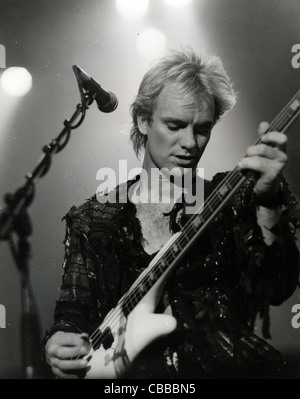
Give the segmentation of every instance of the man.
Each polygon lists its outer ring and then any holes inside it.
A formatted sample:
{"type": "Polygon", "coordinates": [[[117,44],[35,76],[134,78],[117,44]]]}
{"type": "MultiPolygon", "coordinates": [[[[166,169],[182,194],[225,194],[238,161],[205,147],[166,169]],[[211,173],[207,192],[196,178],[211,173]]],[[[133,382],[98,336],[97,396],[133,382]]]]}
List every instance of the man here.
{"type": "MultiPolygon", "coordinates": [[[[285,152],[286,136],[278,132],[264,133],[269,125],[262,123],[259,129],[262,143],[248,148],[247,154],[238,165],[240,172],[247,176],[244,184],[212,221],[162,284],[157,284],[127,313],[123,304],[117,304],[122,295],[136,289],[144,280],[137,280],[158,251],[189,223],[188,205],[185,200],[189,187],[178,187],[171,178],[191,176],[191,188],[199,182],[196,171],[197,165],[209,141],[212,129],[221,116],[234,105],[236,98],[229,79],[219,59],[196,54],[192,49],[174,52],[163,59],[144,76],[136,99],[132,106],[133,125],[131,135],[136,153],[144,150],[143,172],[135,179],[117,188],[113,196],[107,195],[106,200],[94,197],[78,208],[73,207],[67,215],[66,253],[61,296],[55,311],[55,323],[45,338],[46,359],[54,374],[59,378],[188,378],[247,378],[276,377],[282,364],[279,353],[266,342],[252,333],[257,314],[263,317],[263,330],[265,337],[269,338],[269,306],[280,304],[292,294],[298,282],[298,253],[294,237],[292,209],[297,205],[282,176],[287,160],[285,152]],[[105,320],[100,332],[95,329],[105,320]],[[95,337],[103,346],[95,345],[95,337]],[[115,204],[111,198],[119,198],[115,204]],[[95,352],[89,352],[92,344],[95,352]]],[[[219,174],[210,182],[202,181],[205,198],[204,211],[211,194],[226,174],[219,174]]]]}

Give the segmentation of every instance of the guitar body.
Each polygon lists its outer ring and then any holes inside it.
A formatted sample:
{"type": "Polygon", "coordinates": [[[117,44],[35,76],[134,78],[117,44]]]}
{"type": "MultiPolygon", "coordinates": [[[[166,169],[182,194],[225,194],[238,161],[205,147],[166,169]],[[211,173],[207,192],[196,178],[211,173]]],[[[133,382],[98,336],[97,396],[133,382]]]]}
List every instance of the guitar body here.
{"type": "Polygon", "coordinates": [[[95,351],[92,349],[87,357],[90,358],[88,370],[85,377],[87,379],[113,379],[121,377],[140,352],[152,342],[158,338],[171,333],[176,327],[176,320],[173,316],[162,314],[157,314],[149,312],[149,308],[148,304],[144,303],[136,306],[136,308],[130,313],[128,317],[121,313],[116,323],[112,332],[114,340],[110,348],[106,349],[102,346],[95,351]]]}
{"type": "MultiPolygon", "coordinates": [[[[166,314],[155,314],[154,312],[163,291],[165,283],[169,275],[172,271],[172,266],[165,271],[127,316],[124,313],[122,305],[126,296],[121,298],[117,306],[109,312],[99,328],[99,336],[92,339],[94,343],[85,358],[89,359],[89,367],[85,377],[87,379],[94,379],[98,378],[107,379],[111,379],[119,377],[130,365],[141,351],[145,348],[152,342],[159,338],[168,334],[175,330],[177,324],[176,320],[173,316],[166,314]],[[111,338],[110,343],[110,347],[105,349],[105,345],[101,344],[99,348],[94,349],[95,341],[104,341],[108,334],[111,338]]],[[[162,256],[178,237],[182,233],[178,232],[173,236],[170,239],[152,261],[129,290],[128,293],[133,292],[138,288],[141,289],[141,282],[145,276],[149,276],[149,272],[162,256]]]]}

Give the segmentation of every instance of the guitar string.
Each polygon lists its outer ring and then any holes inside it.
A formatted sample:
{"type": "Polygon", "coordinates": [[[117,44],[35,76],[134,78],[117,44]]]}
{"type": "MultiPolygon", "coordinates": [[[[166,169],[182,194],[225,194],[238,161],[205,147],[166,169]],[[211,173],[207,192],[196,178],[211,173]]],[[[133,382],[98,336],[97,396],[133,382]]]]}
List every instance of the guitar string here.
{"type": "MultiPolygon", "coordinates": [[[[269,130],[274,129],[270,124],[269,130]]],[[[292,103],[293,100],[289,101],[292,103]]],[[[276,118],[279,119],[279,117],[276,118]]],[[[237,176],[240,177],[240,176],[241,175],[237,176]]],[[[274,121],[273,124],[274,126],[274,121]]],[[[296,95],[295,96],[296,98],[296,95]]],[[[228,183],[227,182],[227,184],[228,184],[228,183]]],[[[217,194],[218,196],[218,193],[217,194]]]]}
{"type": "MultiPolygon", "coordinates": [[[[129,314],[131,309],[134,307],[133,305],[137,304],[139,300],[143,297],[141,290],[137,291],[134,291],[125,297],[123,301],[115,311],[114,316],[117,317],[123,313],[125,309],[125,306],[129,308],[129,312],[125,312],[129,314]]],[[[164,261],[164,264],[167,265],[174,259],[174,255],[177,253],[173,251],[173,246],[170,249],[171,252],[165,254],[160,260],[160,264],[157,264],[150,272],[155,276],[157,273],[159,277],[164,271],[161,265],[162,261],[164,261]]],[[[178,240],[188,242],[188,234],[191,230],[195,231],[195,228],[193,224],[191,224],[190,228],[185,231],[179,238],[178,240]]],[[[93,336],[94,345],[95,343],[96,345],[98,340],[102,338],[103,341],[108,334],[108,331],[101,336],[102,331],[98,330],[96,335],[93,336]]],[[[144,279],[143,284],[146,288],[149,285],[151,288],[151,284],[147,276],[144,279]]],[[[177,248],[185,247],[181,242],[177,242],[177,248]]],[[[113,327],[113,320],[107,320],[109,326],[109,324],[113,327]]],[[[205,219],[202,215],[202,220],[206,220],[205,219]]]]}
{"type": "MultiPolygon", "coordinates": [[[[122,302],[115,311],[113,316],[118,318],[124,311],[124,307],[127,305],[129,308],[129,312],[125,312],[128,314],[130,313],[130,309],[134,309],[133,308],[132,304],[137,304],[139,300],[143,298],[141,291],[134,291],[126,296],[122,302]]],[[[102,331],[98,330],[96,334],[93,338],[94,344],[97,344],[97,341],[103,341],[109,333],[109,331],[104,331],[104,334],[101,336],[102,331]]],[[[172,253],[166,253],[163,257],[164,262],[168,263],[168,261],[170,258],[172,262],[174,258],[173,255],[176,255],[176,252],[173,251],[173,248],[171,248],[172,253]]],[[[188,243],[188,239],[186,236],[191,230],[195,231],[195,227],[192,223],[189,228],[179,238],[179,240],[183,241],[181,237],[185,238],[186,243],[188,243]]],[[[160,265],[156,265],[156,270],[154,267],[150,272],[155,276],[157,269],[160,273],[157,275],[159,276],[163,274],[164,270],[160,265]]],[[[144,279],[143,285],[147,288],[148,285],[151,289],[151,284],[146,276],[144,279]]],[[[107,320],[108,326],[113,327],[116,320],[107,320]]],[[[181,248],[182,244],[177,242],[177,247],[181,248]]]]}
{"type": "MultiPolygon", "coordinates": [[[[136,299],[141,300],[140,295],[137,296],[135,292],[133,290],[133,293],[131,293],[131,298],[130,295],[127,295],[123,302],[122,304],[125,305],[129,302],[129,303],[132,302],[136,305],[137,301],[136,299]]],[[[173,253],[168,253],[168,252],[161,257],[168,261],[168,259],[170,256],[172,261],[173,260],[176,253],[175,251],[175,254],[172,247],[170,248],[173,253]]],[[[192,230],[194,233],[195,227],[192,222],[190,225],[190,229],[187,229],[183,236],[184,238],[184,235],[192,230]]],[[[146,275],[145,278],[144,285],[150,284],[150,288],[151,286],[151,284],[148,279],[146,275]]],[[[275,128],[270,125],[269,130],[273,129],[277,129],[277,127],[275,128]]],[[[101,334],[101,331],[97,330],[97,331],[96,335],[101,334]]],[[[238,177],[239,180],[240,178],[240,174],[237,175],[239,176],[230,176],[233,177],[238,177]]],[[[122,313],[122,309],[120,309],[120,314],[122,313]]],[[[107,323],[111,325],[112,325],[113,321],[111,323],[107,323]]],[[[97,337],[96,336],[92,338],[94,339],[97,337]]],[[[200,215],[196,215],[197,218],[200,215]]],[[[153,270],[150,271],[153,273],[153,270]]],[[[178,239],[180,239],[181,235],[178,239]]],[[[202,218],[201,218],[202,220],[204,219],[202,218]]],[[[180,245],[179,245],[180,247],[182,246],[180,245]]],[[[116,315],[117,317],[119,316],[117,315],[116,315]]],[[[274,126],[274,121],[273,124],[274,126]]],[[[232,184],[231,182],[230,185],[232,184]]]]}
{"type": "Polygon", "coordinates": [[[294,102],[296,100],[300,101],[300,97],[298,99],[298,97],[300,94],[300,90],[298,90],[293,97],[288,103],[275,118],[272,122],[271,125],[273,125],[273,126],[278,123],[280,119],[281,119],[283,115],[281,114],[287,113],[287,117],[291,117],[290,116],[288,113],[288,109],[289,111],[290,107],[294,102]]]}
{"type": "MultiPolygon", "coordinates": [[[[136,284],[132,285],[132,290],[129,290],[121,299],[108,319],[104,321],[101,327],[107,328],[109,326],[113,326],[119,317],[123,312],[123,308],[128,302],[133,304],[137,303],[137,295],[134,288],[140,284],[136,279],[136,284]]],[[[284,115],[298,96],[300,92],[300,89],[285,107],[273,121],[270,125],[267,131],[281,129],[281,126],[275,126],[278,124],[285,124],[294,115],[284,115]]],[[[189,233],[195,231],[195,226],[193,223],[199,216],[199,214],[195,214],[191,219],[184,233],[180,235],[174,243],[181,249],[182,245],[176,242],[189,233]]],[[[94,345],[98,345],[99,340],[103,342],[109,332],[102,332],[98,327],[90,337],[90,341],[94,341],[94,345]]],[[[221,182],[220,186],[227,184],[230,186],[235,183],[236,178],[240,179],[241,176],[236,167],[228,176],[227,183],[221,182]]],[[[137,280],[144,280],[144,285],[149,283],[148,277],[149,273],[155,274],[157,270],[156,266],[160,267],[157,263],[145,276],[140,276],[143,278],[137,280]]],[[[172,254],[168,252],[170,249],[162,255],[158,262],[163,258],[168,262],[170,257],[171,261],[177,253],[172,250],[172,254]]],[[[216,198],[217,194],[220,198],[219,192],[216,187],[215,192],[215,197],[212,195],[211,202],[213,205],[215,202],[219,203],[219,198],[216,198]]],[[[205,211],[203,210],[201,217],[201,221],[206,218],[202,216],[205,211]]],[[[259,138],[254,145],[255,145],[261,141],[259,138]]],[[[188,243],[188,236],[186,240],[188,243]]]]}
{"type": "MultiPolygon", "coordinates": [[[[282,115],[281,114],[284,113],[284,110],[283,110],[279,116],[277,116],[270,126],[268,130],[273,129],[278,129],[278,127],[275,127],[275,124],[280,122],[283,123],[282,115]],[[273,125],[274,127],[271,126],[273,125]]],[[[101,331],[98,330],[100,329],[97,329],[94,335],[96,336],[91,335],[91,339],[94,339],[101,331]]],[[[132,301],[129,294],[122,302],[129,301],[129,303],[132,301]]],[[[191,220],[191,230],[193,230],[194,232],[195,227],[191,220]]],[[[292,100],[291,99],[290,103],[291,105],[297,96],[297,93],[292,100]]],[[[164,257],[168,259],[169,256],[167,252],[164,256],[164,257]]],[[[145,277],[145,283],[146,285],[148,281],[145,277]]],[[[134,291],[132,295],[131,293],[131,297],[135,295],[134,291]]],[[[286,106],[286,108],[289,108],[289,106],[286,106]]],[[[171,257],[172,259],[172,255],[171,253],[171,257]]],[[[108,323],[108,325],[110,324],[112,323],[108,323]]],[[[239,176],[237,177],[240,177],[240,173],[239,176]]],[[[287,119],[289,119],[288,116],[287,119]]],[[[235,178],[235,176],[232,177],[235,178]]],[[[153,272],[153,271],[154,270],[150,271],[153,272]]],[[[179,238],[180,239],[181,235],[179,238]]]]}

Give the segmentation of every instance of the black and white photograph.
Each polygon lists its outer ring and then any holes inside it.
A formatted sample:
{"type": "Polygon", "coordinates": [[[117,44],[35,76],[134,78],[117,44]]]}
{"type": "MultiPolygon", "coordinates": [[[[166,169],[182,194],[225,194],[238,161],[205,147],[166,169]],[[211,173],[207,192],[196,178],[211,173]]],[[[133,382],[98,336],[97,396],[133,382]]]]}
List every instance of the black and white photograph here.
{"type": "Polygon", "coordinates": [[[0,380],[102,379],[99,393],[141,395],[166,393],[197,394],[199,380],[225,380],[300,379],[300,209],[300,1],[294,0],[0,0],[0,380]]]}

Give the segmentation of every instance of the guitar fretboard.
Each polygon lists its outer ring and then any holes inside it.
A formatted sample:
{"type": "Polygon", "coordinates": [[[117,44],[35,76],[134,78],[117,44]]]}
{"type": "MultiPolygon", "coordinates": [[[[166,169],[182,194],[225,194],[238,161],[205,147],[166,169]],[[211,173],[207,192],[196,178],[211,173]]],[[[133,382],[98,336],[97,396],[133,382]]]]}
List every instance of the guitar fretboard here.
{"type": "MultiPolygon", "coordinates": [[[[198,209],[195,213],[185,225],[178,237],[162,255],[160,258],[142,277],[122,299],[122,307],[125,315],[127,316],[148,292],[163,274],[167,270],[174,265],[174,262],[178,263],[190,248],[198,237],[226,204],[229,200],[245,181],[247,178],[240,174],[238,167],[235,167],[221,182],[205,201],[205,206],[202,212],[202,207],[198,209]]],[[[290,125],[300,112],[300,89],[292,99],[280,113],[272,122],[266,132],[273,131],[284,132],[290,125]]],[[[258,144],[262,141],[258,139],[254,144],[258,144]]]]}
{"type": "MultiPolygon", "coordinates": [[[[109,348],[114,340],[112,333],[112,327],[116,324],[123,313],[126,317],[131,312],[165,272],[171,270],[180,261],[197,239],[228,201],[240,187],[244,182],[246,178],[240,174],[237,166],[224,178],[205,201],[205,207],[200,207],[184,226],[181,232],[177,233],[163,249],[158,253],[153,262],[145,269],[123,297],[119,301],[117,305],[109,314],[98,328],[94,332],[90,337],[91,343],[94,350],[102,345],[106,348],[109,348]]],[[[267,131],[277,131],[284,132],[292,123],[300,113],[300,89],[285,107],[272,122],[267,131]]],[[[258,144],[261,140],[259,139],[253,144],[258,144]]]]}

